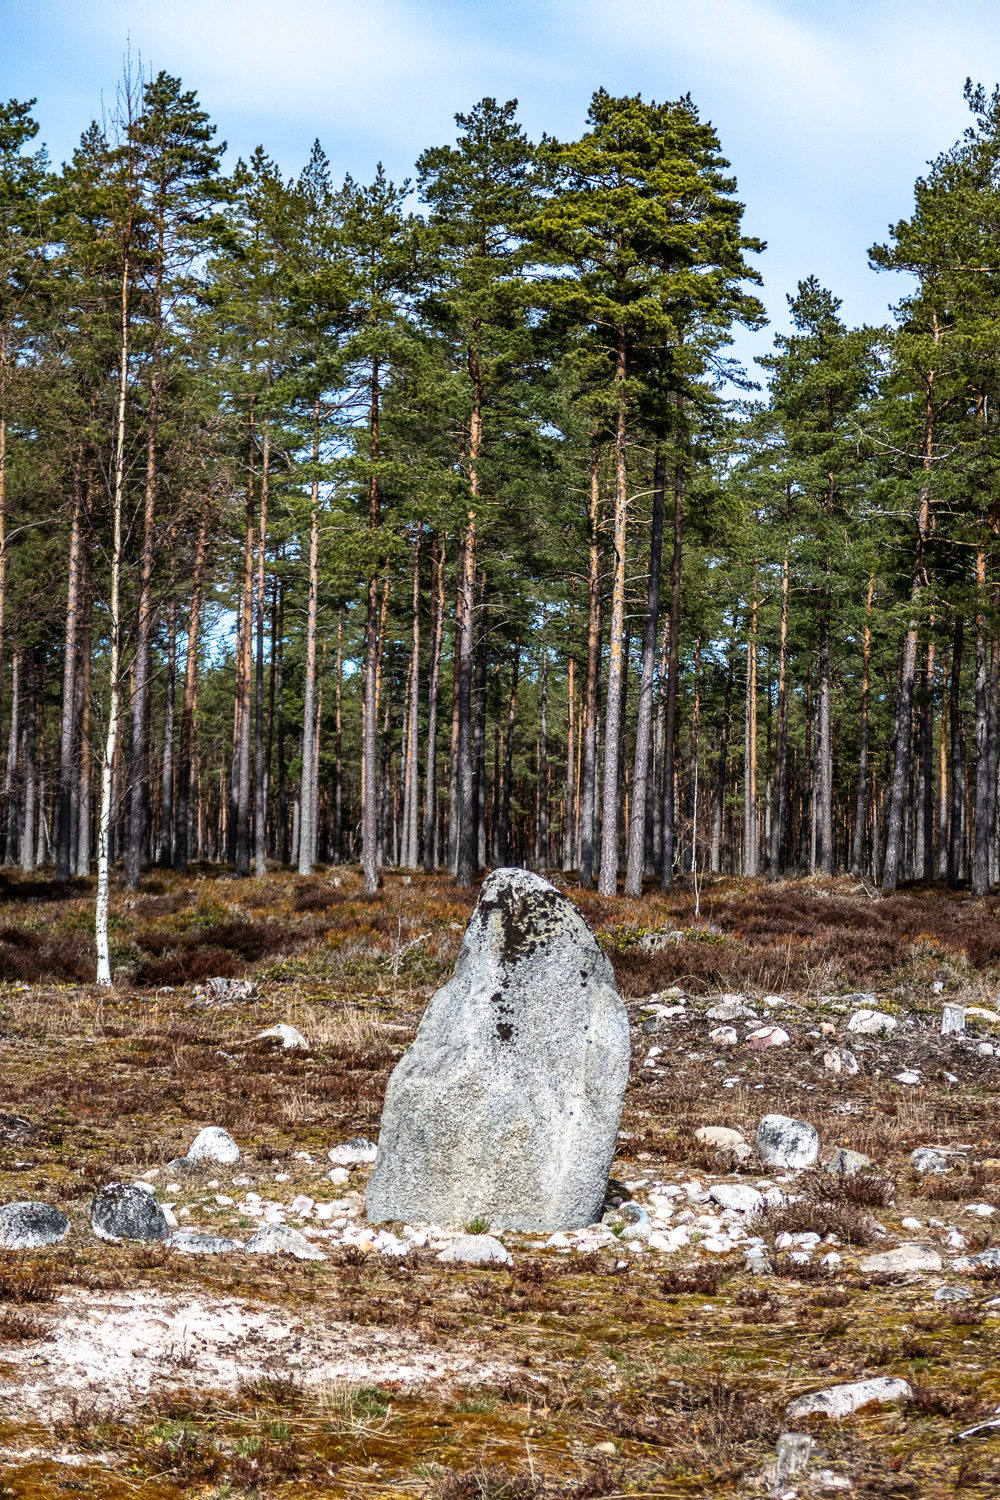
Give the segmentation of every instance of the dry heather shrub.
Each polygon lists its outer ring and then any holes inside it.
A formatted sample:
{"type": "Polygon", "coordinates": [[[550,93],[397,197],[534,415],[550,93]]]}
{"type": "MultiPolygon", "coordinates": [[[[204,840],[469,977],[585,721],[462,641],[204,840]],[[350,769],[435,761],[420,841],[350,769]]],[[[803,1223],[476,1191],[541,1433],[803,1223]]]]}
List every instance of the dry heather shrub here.
{"type": "Polygon", "coordinates": [[[846,1174],[815,1171],[804,1175],[798,1186],[803,1195],[811,1201],[858,1208],[884,1208],[894,1199],[898,1188],[898,1179],[892,1175],[869,1174],[846,1174]]]}
{"type": "Polygon", "coordinates": [[[0,1315],[0,1342],[17,1342],[52,1338],[50,1332],[41,1321],[28,1315],[19,1314],[5,1309],[0,1315]]]}
{"type": "Polygon", "coordinates": [[[246,970],[245,965],[228,952],[220,949],[208,950],[197,949],[169,958],[147,960],[140,964],[130,977],[131,983],[140,988],[190,984],[213,977],[244,977],[246,970]]]}
{"type": "Polygon", "coordinates": [[[49,1264],[26,1260],[16,1252],[0,1252],[0,1302],[19,1304],[51,1301],[58,1279],[54,1268],[49,1264]]]}
{"type": "Polygon", "coordinates": [[[754,1217],[749,1226],[750,1232],[761,1235],[772,1241],[780,1233],[817,1233],[822,1238],[831,1233],[850,1244],[867,1245],[877,1237],[877,1227],[871,1215],[849,1204],[807,1201],[768,1205],[754,1217]]]}
{"type": "Polygon", "coordinates": [[[167,1440],[148,1449],[146,1454],[148,1466],[161,1473],[168,1473],[184,1480],[194,1481],[211,1479],[218,1475],[224,1467],[224,1456],[217,1447],[189,1430],[185,1430],[175,1438],[167,1440]]]}

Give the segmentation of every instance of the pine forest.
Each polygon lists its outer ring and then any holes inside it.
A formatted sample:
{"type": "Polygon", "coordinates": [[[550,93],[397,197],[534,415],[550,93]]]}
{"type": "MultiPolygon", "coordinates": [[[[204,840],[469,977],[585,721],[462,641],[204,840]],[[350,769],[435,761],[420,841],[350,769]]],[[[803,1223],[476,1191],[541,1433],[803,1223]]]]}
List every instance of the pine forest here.
{"type": "Polygon", "coordinates": [[[225,144],[192,90],[163,73],[123,78],[113,107],[86,127],[70,162],[54,167],[29,100],[0,107],[0,845],[5,865],[97,880],[96,977],[109,983],[108,891],[140,889],[151,867],[230,866],[239,875],[356,862],[371,893],[384,867],[449,871],[466,888],[492,865],[527,865],[612,898],[722,874],[781,877],[850,873],[875,892],[930,878],[983,896],[1000,877],[998,714],[1000,635],[1000,92],[968,84],[969,129],[915,182],[912,213],[858,254],[888,273],[886,325],[853,327],[809,267],[789,296],[790,327],[752,370],[733,357],[736,330],[764,327],[759,256],[720,137],[689,95],[663,104],[596,91],[577,140],[527,139],[513,102],[485,98],[457,117],[454,141],[424,149],[407,181],[391,182],[379,164],[339,181],[318,142],[298,175],[287,179],[262,147],[224,172],[225,144]]]}

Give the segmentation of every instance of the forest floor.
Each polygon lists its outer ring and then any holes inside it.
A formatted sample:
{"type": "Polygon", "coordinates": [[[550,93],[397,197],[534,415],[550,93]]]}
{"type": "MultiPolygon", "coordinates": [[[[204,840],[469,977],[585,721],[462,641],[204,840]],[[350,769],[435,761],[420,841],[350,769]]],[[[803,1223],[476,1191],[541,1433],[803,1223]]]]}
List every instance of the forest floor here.
{"type": "Polygon", "coordinates": [[[858,881],[705,881],[698,908],[691,887],[614,901],[567,889],[612,959],[633,1024],[633,1064],[611,1184],[641,1202],[650,1189],[775,1179],[752,1159],[740,1167],[694,1139],[700,1125],[735,1126],[751,1142],[762,1114],[790,1114],[818,1128],[822,1163],[837,1146],[864,1151],[875,1164],[857,1191],[817,1171],[796,1180],[801,1201],[769,1212],[754,1228],[770,1243],[772,1273],[749,1275],[742,1252],[575,1250],[505,1233],[511,1267],[442,1264],[431,1246],[397,1258],[316,1237],[325,1259],[184,1255],[157,1245],[109,1245],[92,1237],[87,1210],[97,1186],[146,1175],[185,1226],[245,1239],[258,1225],[238,1205],[248,1189],[288,1206],[298,1194],[363,1218],[364,1169],[331,1183],[327,1150],[354,1135],[376,1136],[385,1084],[434,990],[449,975],[475,898],[445,878],[387,872],[377,897],[363,896],[358,871],[341,866],[304,879],[285,872],[242,881],[206,868],[186,878],[151,871],[141,895],[112,894],[113,991],[91,984],[92,885],[9,875],[0,881],[0,1202],[40,1198],[70,1215],[71,1234],[52,1250],[0,1251],[0,1496],[212,1497],[311,1495],[526,1500],[530,1497],[817,1495],[906,1497],[993,1496],[1000,1490],[1000,1428],[958,1441],[957,1433],[994,1415],[1000,1390],[1000,1270],[954,1268],[949,1260],[987,1248],[1000,1199],[999,1059],[978,1049],[1000,1026],[969,1018],[969,1038],[939,1036],[944,1002],[992,1009],[1000,987],[999,906],[927,883],[882,900],[858,881]],[[820,1426],[786,1418],[789,1401],[826,1386],[886,1374],[909,1381],[910,1399],[820,1426]],[[718,1049],[703,1010],[723,992],[785,999],[772,1018],[791,1034],[785,1047],[718,1049]],[[206,1124],[230,1130],[244,1154],[235,1166],[204,1165],[174,1186],[164,1168],[206,1124]],[[936,1248],[939,1273],[865,1272],[861,1258],[910,1240],[936,1248]],[[777,1234],[804,1226],[838,1234],[840,1264],[795,1260],[773,1245],[777,1234]],[[787,1429],[812,1431],[816,1447],[808,1470],[774,1487],[775,1441],[787,1429]],[[640,1030],[643,1002],[674,985],[689,996],[687,1013],[651,1037],[640,1030]],[[889,1037],[846,1034],[862,990],[899,1021],[889,1037]],[[239,1003],[207,1004],[202,985],[211,975],[250,976],[257,988],[239,1003]],[[908,1153],[926,1143],[958,1151],[952,1172],[920,1178],[908,1153]],[[828,1072],[821,1059],[831,1042],[853,1047],[862,1066],[856,1076],[828,1072]],[[307,1051],[253,1038],[282,1021],[304,1033],[307,1051]],[[676,928],[686,940],[649,952],[643,934],[676,928]],[[964,1285],[973,1295],[962,1303],[934,1301],[941,1284],[964,1285]],[[895,1081],[900,1069],[916,1069],[917,1085],[895,1081]]]}

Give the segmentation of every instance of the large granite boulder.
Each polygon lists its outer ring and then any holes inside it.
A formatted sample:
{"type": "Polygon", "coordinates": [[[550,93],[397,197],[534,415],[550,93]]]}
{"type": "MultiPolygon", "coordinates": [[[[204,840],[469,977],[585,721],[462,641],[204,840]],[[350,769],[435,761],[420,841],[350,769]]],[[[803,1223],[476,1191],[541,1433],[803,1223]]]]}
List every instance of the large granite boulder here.
{"type": "Polygon", "coordinates": [[[616,1140],[630,1060],[629,1024],[609,962],[570,900],[533,872],[510,868],[494,871],[485,882],[466,931],[452,979],[430,1001],[414,1041],[391,1075],[385,1098],[376,1162],[366,1193],[368,1219],[463,1223],[478,1218],[493,1226],[532,1231],[555,1231],[587,1226],[600,1218],[616,1140]]]}

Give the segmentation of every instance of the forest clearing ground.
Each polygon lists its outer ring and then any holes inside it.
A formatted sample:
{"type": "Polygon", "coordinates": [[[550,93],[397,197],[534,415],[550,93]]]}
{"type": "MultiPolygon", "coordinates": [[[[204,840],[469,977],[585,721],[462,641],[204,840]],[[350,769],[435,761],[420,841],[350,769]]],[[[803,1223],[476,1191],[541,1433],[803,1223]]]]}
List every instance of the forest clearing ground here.
{"type": "MultiPolygon", "coordinates": [[[[306,879],[276,871],[256,882],[200,869],[187,878],[152,870],[139,896],[112,895],[113,991],[86,983],[94,895],[87,886],[8,876],[0,890],[0,1202],[37,1197],[70,1215],[70,1237],[49,1251],[0,1252],[0,1494],[25,1498],[71,1491],[99,1496],[340,1495],[482,1497],[755,1494],[794,1395],[828,1384],[890,1373],[910,1380],[915,1399],[904,1407],[864,1413],[815,1433],[824,1464],[859,1496],[992,1495],[1000,1484],[1000,1436],[948,1441],[1000,1403],[999,1275],[863,1275],[849,1246],[835,1271],[775,1258],[775,1276],[749,1277],[737,1255],[564,1253],[509,1235],[513,1268],[442,1266],[429,1248],[395,1259],[324,1241],[322,1263],[271,1257],[185,1257],[156,1245],[107,1245],[92,1238],[86,1212],[96,1186],[161,1168],[155,1185],[164,1200],[165,1167],[207,1123],[227,1128],[244,1152],[235,1166],[201,1165],[169,1195],[187,1226],[246,1239],[256,1224],[238,1213],[236,1176],[289,1203],[298,1194],[360,1205],[366,1171],[331,1184],[326,1150],[353,1135],[376,1135],[385,1083],[433,991],[450,973],[475,896],[445,878],[387,872],[377,897],[363,897],[357,870],[340,866],[306,879]],[[234,1004],[205,1004],[203,980],[217,973],[254,978],[257,992],[234,1004]],[[281,1021],[304,1033],[308,1053],[252,1038],[281,1021]],[[934,1304],[933,1287],[958,1280],[974,1294],[961,1305],[934,1304]]],[[[863,1150],[894,1185],[891,1205],[874,1210],[896,1244],[907,1216],[958,1223],[972,1252],[990,1245],[992,1217],[962,1217],[971,1202],[1000,1205],[1000,1136],[995,1097],[1000,1061],[938,1036],[943,1002],[992,1007],[1000,982],[998,906],[927,884],[882,901],[856,880],[762,883],[722,878],[704,886],[697,920],[691,888],[610,901],[566,887],[610,954],[633,1021],[648,995],[677,984],[696,1000],[723,991],[786,996],[790,1045],[761,1051],[731,1049],[721,1070],[700,1018],[650,1038],[636,1028],[615,1181],[725,1177],[732,1167],[693,1138],[700,1124],[734,1125],[751,1140],[760,1115],[775,1111],[811,1121],[824,1146],[863,1150]],[[869,1038],[857,1077],[825,1072],[814,1031],[823,1020],[849,1045],[836,996],[869,990],[901,1024],[890,1038],[869,1038]],[[965,1147],[966,1168],[931,1180],[912,1173],[908,1152],[925,1143],[965,1147]],[[653,929],[683,929],[686,941],[650,952],[640,939],[653,929]],[[664,1068],[643,1068],[651,1040],[664,1047],[664,1068]],[[897,1084],[900,1067],[920,1068],[919,1087],[897,1084]]],[[[816,1476],[789,1483],[802,1496],[822,1493],[816,1476]]]]}

